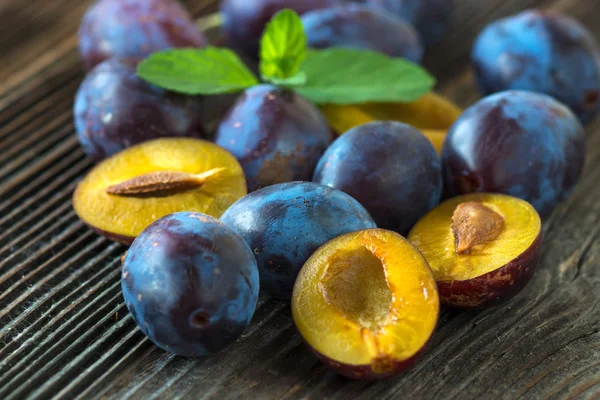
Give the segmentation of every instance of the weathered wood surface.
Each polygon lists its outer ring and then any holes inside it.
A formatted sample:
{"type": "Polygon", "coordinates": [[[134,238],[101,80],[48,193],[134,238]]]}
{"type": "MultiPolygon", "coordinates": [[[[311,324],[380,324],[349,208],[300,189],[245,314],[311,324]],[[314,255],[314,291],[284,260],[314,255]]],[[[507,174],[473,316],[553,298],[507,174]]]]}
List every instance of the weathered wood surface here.
{"type": "MultiPolygon", "coordinates": [[[[287,304],[272,300],[262,300],[250,328],[237,343],[215,356],[202,359],[179,359],[156,348],[137,330],[122,301],[119,278],[120,256],[125,249],[95,235],[79,222],[71,208],[70,197],[75,184],[90,167],[75,139],[71,111],[73,96],[82,75],[76,47],[75,27],[90,0],[1,0],[0,11],[0,399],[39,398],[193,398],[406,398],[410,399],[567,398],[600,398],[600,184],[600,123],[589,124],[589,149],[585,174],[574,195],[545,222],[543,261],[534,279],[524,292],[503,306],[477,312],[444,311],[430,347],[417,367],[397,378],[376,384],[346,380],[327,370],[307,351],[294,327],[287,304]]],[[[466,106],[477,98],[468,64],[472,39],[486,22],[535,5],[563,11],[577,17],[600,37],[600,0],[458,0],[454,23],[444,40],[430,51],[425,65],[440,78],[439,90],[466,106]]],[[[215,10],[215,0],[188,0],[187,4],[196,16],[215,10]]]]}

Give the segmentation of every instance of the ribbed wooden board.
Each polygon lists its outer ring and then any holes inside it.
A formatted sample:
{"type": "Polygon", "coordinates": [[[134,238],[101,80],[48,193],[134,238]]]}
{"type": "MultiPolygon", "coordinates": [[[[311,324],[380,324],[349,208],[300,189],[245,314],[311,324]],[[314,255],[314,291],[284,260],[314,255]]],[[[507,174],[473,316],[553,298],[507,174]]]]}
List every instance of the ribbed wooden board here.
{"type": "MultiPolygon", "coordinates": [[[[79,221],[71,209],[71,195],[76,183],[91,166],[80,150],[73,129],[71,108],[74,93],[83,76],[76,48],[76,27],[90,0],[2,0],[0,8],[0,399],[53,398],[167,399],[172,398],[337,398],[478,399],[511,398],[600,398],[600,184],[600,122],[588,125],[588,154],[585,173],[573,196],[558,208],[545,223],[543,260],[536,276],[524,292],[502,306],[478,312],[443,311],[439,327],[426,354],[413,369],[394,379],[377,383],[350,381],[330,372],[307,351],[294,327],[287,303],[262,298],[249,330],[233,345],[217,355],[201,359],[186,359],[170,355],[152,345],[138,330],[124,306],[120,291],[119,258],[125,249],[94,234],[79,221]]],[[[571,13],[600,37],[600,0],[458,0],[453,25],[442,42],[429,51],[425,64],[439,79],[439,90],[466,107],[477,99],[468,62],[470,47],[475,34],[489,21],[535,5],[571,13]]],[[[187,4],[196,17],[216,10],[216,0],[187,0],[187,4]]]]}

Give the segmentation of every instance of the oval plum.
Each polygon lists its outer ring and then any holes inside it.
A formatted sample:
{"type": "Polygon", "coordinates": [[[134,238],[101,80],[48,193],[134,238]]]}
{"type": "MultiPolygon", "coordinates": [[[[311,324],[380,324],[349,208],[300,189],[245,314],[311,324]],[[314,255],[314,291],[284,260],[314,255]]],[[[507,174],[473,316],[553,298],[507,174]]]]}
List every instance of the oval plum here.
{"type": "Polygon", "coordinates": [[[495,192],[508,194],[530,202],[542,216],[547,216],[561,199],[565,199],[574,187],[582,172],[585,154],[585,132],[577,117],[563,104],[546,95],[522,91],[507,91],[486,97],[465,111],[448,133],[442,149],[442,161],[446,187],[451,195],[479,192],[495,192]]]}
{"type": "Polygon", "coordinates": [[[280,298],[290,298],[297,275],[305,262],[321,245],[342,234],[375,227],[375,224],[368,212],[355,200],[343,192],[311,182],[291,182],[272,186],[253,192],[234,203],[222,216],[221,220],[233,228],[248,242],[256,257],[260,273],[261,287],[267,292],[280,298]]]}
{"type": "Polygon", "coordinates": [[[122,289],[126,305],[139,328],[158,346],[177,355],[188,356],[202,356],[214,353],[237,339],[248,325],[256,308],[259,290],[259,277],[255,259],[246,242],[234,231],[216,219],[200,213],[181,212],[169,215],[153,223],[136,238],[125,257],[122,274],[122,289]]]}
{"type": "Polygon", "coordinates": [[[161,137],[202,137],[204,132],[201,117],[202,104],[199,97],[177,95],[149,84],[136,76],[136,60],[114,58],[103,62],[90,71],[80,86],[76,95],[74,109],[75,126],[79,140],[85,152],[96,161],[103,159],[137,143],[161,137]]]}

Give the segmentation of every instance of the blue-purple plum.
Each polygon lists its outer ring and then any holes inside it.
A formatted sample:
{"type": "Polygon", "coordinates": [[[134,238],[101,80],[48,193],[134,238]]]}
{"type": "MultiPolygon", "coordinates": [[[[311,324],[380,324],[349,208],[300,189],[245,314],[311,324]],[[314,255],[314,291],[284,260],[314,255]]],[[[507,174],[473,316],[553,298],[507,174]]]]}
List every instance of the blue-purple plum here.
{"type": "Polygon", "coordinates": [[[113,58],[103,62],[90,71],[80,86],[75,98],[74,113],[75,128],[80,142],[85,152],[93,159],[97,161],[114,154],[130,146],[144,141],[161,137],[202,137],[204,132],[201,116],[202,104],[200,97],[184,96],[165,91],[142,80],[136,74],[137,61],[133,59],[121,59],[113,58]]]}
{"type": "Polygon", "coordinates": [[[323,155],[316,168],[313,181],[344,191],[360,202],[370,213],[379,227],[406,235],[411,227],[424,215],[439,203],[443,186],[440,158],[430,141],[420,132],[411,126],[403,123],[377,121],[353,128],[336,139],[323,155]]]}
{"type": "Polygon", "coordinates": [[[301,180],[310,180],[315,166],[320,157],[332,140],[332,134],[325,118],[316,107],[300,95],[269,85],[258,85],[247,90],[240,96],[218,127],[215,139],[216,143],[230,152],[238,159],[245,173],[249,192],[273,184],[301,180]]]}
{"type": "Polygon", "coordinates": [[[190,15],[177,0],[98,0],[88,10],[83,18],[79,31],[79,47],[85,65],[88,70],[104,60],[113,57],[126,57],[143,58],[154,52],[171,48],[194,47],[206,47],[207,42],[203,35],[196,27],[190,15]]]}
{"type": "Polygon", "coordinates": [[[358,0],[360,2],[379,7],[394,16],[402,18],[412,24],[421,36],[422,42],[425,46],[432,45],[440,39],[446,30],[450,19],[450,15],[453,9],[453,0],[358,0]]]}
{"type": "Polygon", "coordinates": [[[472,52],[472,58],[480,90],[484,95],[506,90],[526,90],[544,93],[554,97],[571,108],[584,123],[589,121],[600,111],[600,49],[595,38],[584,26],[574,19],[554,12],[534,10],[529,10],[519,14],[493,22],[482,31],[475,42],[472,52]]]}
{"type": "Polygon", "coordinates": [[[350,4],[341,6],[309,12],[303,15],[302,19],[307,38],[307,43],[309,47],[320,49],[332,47],[343,47],[363,49],[378,51],[394,57],[402,57],[415,62],[420,62],[423,55],[423,51],[418,34],[410,24],[398,18],[391,16],[381,9],[355,4],[350,4]]]}
{"type": "Polygon", "coordinates": [[[266,293],[282,298],[290,298],[297,275],[306,261],[321,245],[342,234],[375,227],[375,223],[367,211],[352,197],[342,192],[329,187],[310,182],[292,182],[267,187],[249,194],[236,202],[222,215],[221,220],[239,233],[246,240],[256,257],[260,273],[261,287],[266,293]]]}
{"type": "Polygon", "coordinates": [[[249,324],[257,304],[259,289],[259,274],[254,256],[244,239],[229,227],[218,220],[203,214],[190,212],[182,212],[168,215],[152,223],[136,239],[125,256],[122,272],[122,289],[125,302],[133,318],[142,332],[161,348],[181,356],[203,356],[216,352],[236,340],[249,324]]]}
{"type": "Polygon", "coordinates": [[[232,47],[252,58],[258,57],[260,39],[267,23],[278,12],[284,9],[292,9],[300,15],[312,10],[327,8],[340,4],[342,4],[343,0],[223,0],[221,3],[221,10],[223,17],[223,30],[228,43],[232,47]]]}
{"type": "Polygon", "coordinates": [[[569,108],[547,95],[524,91],[507,91],[488,96],[466,110],[449,131],[442,147],[442,160],[446,187],[451,195],[456,195],[474,192],[494,192],[508,194],[525,200],[532,204],[542,216],[547,216],[560,201],[568,197],[582,173],[585,154],[585,132],[579,120],[569,108]]]}

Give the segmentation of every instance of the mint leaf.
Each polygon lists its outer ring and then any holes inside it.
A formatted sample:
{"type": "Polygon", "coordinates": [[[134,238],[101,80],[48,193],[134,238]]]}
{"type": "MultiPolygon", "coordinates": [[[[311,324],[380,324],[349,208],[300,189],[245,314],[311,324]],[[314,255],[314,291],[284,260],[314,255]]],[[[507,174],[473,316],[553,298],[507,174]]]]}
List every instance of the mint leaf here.
{"type": "Polygon", "coordinates": [[[276,14],[268,24],[261,39],[260,58],[260,72],[263,80],[272,82],[285,80],[296,75],[299,67],[305,56],[306,52],[306,37],[301,19],[293,10],[285,9],[276,14]]]}
{"type": "Polygon", "coordinates": [[[299,72],[295,75],[285,79],[271,78],[269,81],[275,85],[286,87],[293,87],[305,85],[307,78],[305,72],[299,72]]]}
{"type": "Polygon", "coordinates": [[[310,50],[300,68],[307,76],[307,81],[304,86],[295,88],[297,92],[318,104],[328,103],[341,104],[358,104],[368,102],[409,102],[415,100],[432,89],[435,83],[434,78],[421,67],[406,60],[398,58],[392,58],[374,51],[343,48],[332,48],[323,50],[310,50]]]}
{"type": "Polygon", "coordinates": [[[152,54],[138,65],[137,72],[141,78],[157,86],[173,91],[190,95],[206,95],[237,92],[260,83],[257,79],[232,50],[222,48],[208,47],[201,49],[173,49],[152,54]]]}

